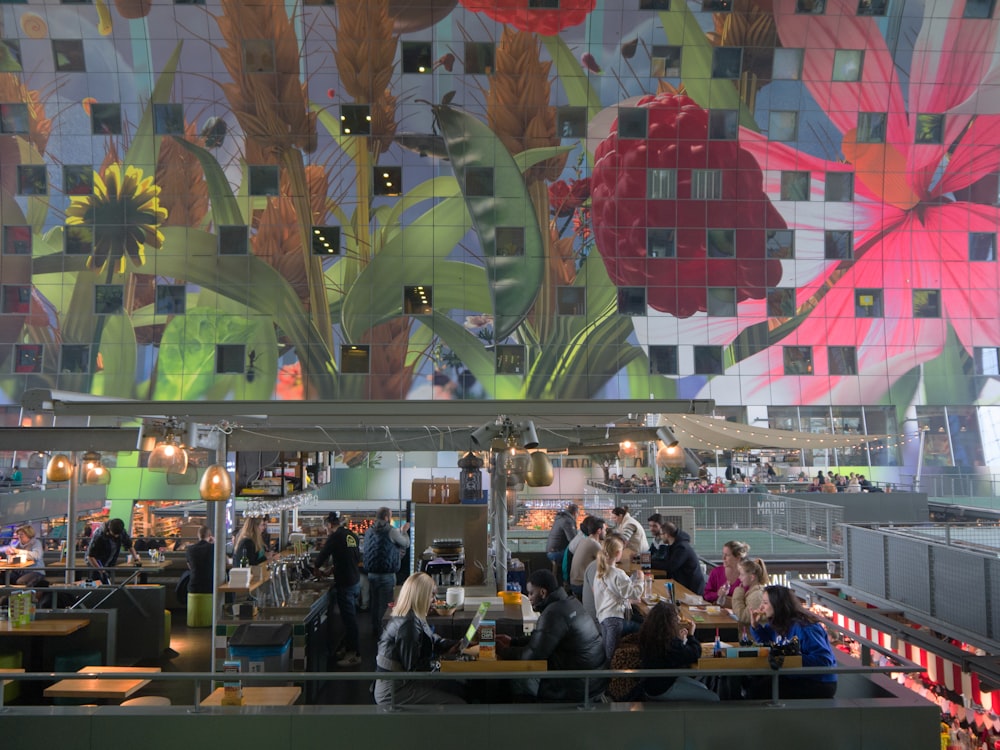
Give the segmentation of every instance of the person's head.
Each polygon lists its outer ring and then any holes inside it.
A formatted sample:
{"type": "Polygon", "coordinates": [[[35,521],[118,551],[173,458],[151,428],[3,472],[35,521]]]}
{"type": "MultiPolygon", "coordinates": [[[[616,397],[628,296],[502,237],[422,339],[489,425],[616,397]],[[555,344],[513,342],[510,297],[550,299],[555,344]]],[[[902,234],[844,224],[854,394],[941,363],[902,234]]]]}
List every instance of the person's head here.
{"type": "Polygon", "coordinates": [[[580,522],[579,531],[585,536],[589,537],[594,536],[598,529],[603,527],[604,523],[602,519],[599,519],[593,516],[587,516],[580,522]]]}
{"type": "Polygon", "coordinates": [[[200,540],[207,541],[212,541],[213,537],[211,529],[206,525],[201,525],[198,530],[198,536],[200,540]]]}
{"type": "Polygon", "coordinates": [[[642,624],[639,634],[639,648],[641,653],[648,658],[652,656],[654,658],[665,653],[673,639],[678,637],[681,625],[679,608],[671,602],[662,601],[650,609],[642,624]]]}
{"type": "Polygon", "coordinates": [[[263,519],[259,517],[248,516],[244,518],[244,523],[237,537],[237,543],[245,538],[251,539],[258,548],[263,547],[263,533],[264,523],[263,519]]]}
{"type": "Polygon", "coordinates": [[[121,537],[124,532],[125,526],[121,518],[113,518],[106,522],[105,530],[111,536],[117,539],[117,538],[121,537]]]}
{"type": "Polygon", "coordinates": [[[650,531],[654,537],[659,537],[662,533],[663,516],[658,513],[654,513],[648,517],[647,521],[650,531]]]}
{"type": "Polygon", "coordinates": [[[412,611],[420,620],[425,620],[432,602],[434,586],[433,579],[426,573],[418,572],[411,575],[404,581],[392,611],[392,616],[404,617],[412,611]]]}
{"type": "Polygon", "coordinates": [[[667,522],[662,525],[662,533],[671,544],[675,541],[679,532],[678,526],[672,522],[667,522]]]}
{"type": "Polygon", "coordinates": [[[537,609],[542,602],[553,592],[560,587],[555,576],[550,570],[544,569],[536,569],[530,576],[527,582],[527,591],[529,601],[533,609],[537,609]]]}
{"type": "Polygon", "coordinates": [[[579,510],[579,506],[575,503],[569,503],[565,506],[565,510],[567,513],[575,518],[578,514],[579,510]]]}
{"type": "Polygon", "coordinates": [[[35,529],[30,525],[22,525],[16,529],[15,533],[21,542],[22,543],[26,543],[35,537],[35,529]]]}
{"type": "Polygon", "coordinates": [[[324,520],[324,523],[327,528],[331,530],[338,528],[341,523],[341,517],[340,513],[336,511],[329,512],[324,520]]]}
{"type": "Polygon", "coordinates": [[[614,517],[616,525],[620,525],[628,513],[628,507],[615,507],[612,511],[612,516],[614,517]]]}
{"type": "Polygon", "coordinates": [[[745,559],[741,561],[739,565],[740,575],[740,581],[743,586],[748,588],[756,584],[763,586],[768,584],[768,575],[765,563],[761,558],[754,559],[745,559]]]}
{"type": "Polygon", "coordinates": [[[388,507],[383,506],[379,508],[376,512],[376,520],[378,521],[391,522],[392,516],[392,510],[388,507]]]}
{"type": "Polygon", "coordinates": [[[616,535],[609,535],[604,541],[597,555],[597,576],[602,577],[610,571],[621,558],[625,545],[620,536],[616,535]]]}
{"type": "Polygon", "coordinates": [[[790,626],[793,622],[813,623],[820,619],[806,610],[792,591],[787,587],[775,585],[765,587],[762,602],[762,611],[778,634],[783,635],[787,633],[790,626]]]}
{"type": "Polygon", "coordinates": [[[730,540],[725,543],[722,550],[722,557],[724,566],[735,568],[747,555],[750,549],[748,544],[735,540],[730,540]]]}

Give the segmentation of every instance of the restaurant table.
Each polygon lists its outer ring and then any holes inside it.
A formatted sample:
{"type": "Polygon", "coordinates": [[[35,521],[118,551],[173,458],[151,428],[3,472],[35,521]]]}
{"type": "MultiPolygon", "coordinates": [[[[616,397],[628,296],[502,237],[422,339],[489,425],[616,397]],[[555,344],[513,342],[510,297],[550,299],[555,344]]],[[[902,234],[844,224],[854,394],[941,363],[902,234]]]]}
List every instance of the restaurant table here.
{"type": "MultiPolygon", "coordinates": [[[[242,688],[243,706],[289,706],[294,704],[300,696],[302,691],[301,687],[295,686],[251,686],[242,688]]],[[[225,691],[225,687],[218,687],[200,702],[200,706],[222,706],[222,699],[225,691]]],[[[241,706],[231,706],[237,708],[241,706]]]]}
{"type": "Polygon", "coordinates": [[[34,620],[22,626],[12,626],[9,621],[5,621],[0,629],[0,637],[49,636],[65,636],[90,625],[89,619],[81,618],[79,619],[70,619],[34,620]]]}
{"type": "Polygon", "coordinates": [[[23,571],[33,566],[33,561],[27,560],[23,562],[7,562],[6,560],[0,563],[0,571],[4,572],[4,581],[5,585],[11,585],[11,574],[16,571],[23,571]]]}
{"type": "Polygon", "coordinates": [[[161,672],[160,668],[156,667],[85,666],[77,672],[82,673],[106,674],[111,673],[125,675],[119,679],[81,678],[68,678],[55,683],[44,690],[43,695],[50,698],[69,698],[102,699],[123,701],[150,683],[150,679],[133,677],[127,675],[139,673],[161,672]]]}
{"type": "MultiPolygon", "coordinates": [[[[748,647],[736,647],[740,656],[730,657],[714,657],[714,643],[702,643],[702,655],[695,668],[700,669],[715,669],[738,670],[763,669],[770,668],[768,648],[752,646],[748,647]]],[[[802,666],[802,656],[784,656],[781,668],[793,668],[802,666]]],[[[733,648],[732,644],[722,644],[726,648],[733,648]]]]}
{"type": "MultiPolygon", "coordinates": [[[[99,585],[87,590],[77,601],[70,605],[69,609],[74,609],[86,605],[90,608],[98,608],[119,589],[132,603],[143,617],[150,616],[131,592],[128,587],[136,582],[143,573],[163,570],[172,565],[170,561],[151,562],[145,560],[138,568],[135,563],[121,562],[112,567],[99,569],[88,566],[85,560],[78,559],[74,563],[73,569],[77,571],[86,571],[92,574],[100,570],[110,574],[112,583],[99,585]],[[95,602],[90,602],[95,598],[99,599],[95,602]]],[[[54,569],[66,569],[66,561],[59,561],[45,566],[54,569]]]]}
{"type": "Polygon", "coordinates": [[[486,660],[475,659],[471,660],[441,660],[439,670],[443,673],[478,673],[501,672],[540,672],[547,671],[547,660],[486,660]]]}
{"type": "Polygon", "coordinates": [[[681,584],[674,581],[654,580],[652,584],[652,593],[663,599],[667,599],[666,583],[670,582],[674,584],[674,593],[682,616],[695,622],[696,628],[695,635],[700,640],[714,640],[716,629],[723,639],[738,640],[738,619],[729,609],[720,608],[718,612],[708,610],[708,606],[713,608],[717,605],[705,603],[702,598],[681,584]]]}

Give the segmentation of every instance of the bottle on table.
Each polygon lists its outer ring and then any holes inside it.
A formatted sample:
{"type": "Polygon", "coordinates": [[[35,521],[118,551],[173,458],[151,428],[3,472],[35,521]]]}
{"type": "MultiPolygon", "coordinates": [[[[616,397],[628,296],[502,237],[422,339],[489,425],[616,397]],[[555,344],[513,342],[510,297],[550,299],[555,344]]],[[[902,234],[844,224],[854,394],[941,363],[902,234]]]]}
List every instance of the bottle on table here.
{"type": "Polygon", "coordinates": [[[713,657],[718,658],[723,656],[723,650],[719,633],[719,629],[717,628],[715,633],[715,637],[713,649],[713,657]]]}

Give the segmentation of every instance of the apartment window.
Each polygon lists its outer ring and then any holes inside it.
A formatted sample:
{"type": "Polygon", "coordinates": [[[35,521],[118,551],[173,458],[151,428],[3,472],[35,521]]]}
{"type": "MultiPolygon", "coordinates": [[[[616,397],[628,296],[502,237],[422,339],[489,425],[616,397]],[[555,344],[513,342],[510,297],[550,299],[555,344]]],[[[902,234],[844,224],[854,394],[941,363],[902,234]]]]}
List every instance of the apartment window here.
{"type": "Polygon", "coordinates": [[[856,82],[861,80],[864,54],[862,50],[836,50],[834,57],[832,79],[835,82],[856,82]]]}
{"type": "Polygon", "coordinates": [[[647,170],[647,198],[650,200],[672,200],[676,198],[676,185],[677,171],[674,169],[652,168],[647,170]]]}
{"type": "Polygon", "coordinates": [[[275,73],[275,53],[273,39],[243,39],[244,66],[247,73],[275,73]]]}
{"type": "Polygon", "coordinates": [[[963,15],[964,18],[977,19],[989,19],[993,17],[995,0],[966,0],[963,15]]]}
{"type": "Polygon", "coordinates": [[[812,375],[814,371],[813,367],[812,352],[812,348],[807,346],[784,346],[783,351],[784,373],[787,376],[812,375]]]}
{"type": "Polygon", "coordinates": [[[43,353],[43,346],[34,344],[20,344],[15,346],[15,357],[14,372],[20,374],[40,373],[42,371],[43,353]]]}
{"type": "Polygon", "coordinates": [[[22,103],[4,103],[0,105],[0,131],[4,134],[27,134],[29,131],[29,118],[27,105],[22,103]]]}
{"type": "Polygon", "coordinates": [[[855,314],[857,318],[880,318],[884,316],[881,289],[855,289],[855,314]]]}
{"type": "Polygon", "coordinates": [[[79,39],[52,39],[52,47],[55,70],[57,72],[85,72],[86,70],[83,42],[79,39]]]}
{"type": "Polygon", "coordinates": [[[654,78],[679,78],[681,74],[682,47],[671,45],[653,45],[650,62],[650,76],[654,78]]]}
{"type": "Polygon", "coordinates": [[[941,292],[937,289],[915,289],[912,293],[914,318],[941,318],[941,292]]]}
{"type": "Polygon", "coordinates": [[[775,288],[767,291],[766,304],[768,317],[790,317],[794,316],[796,309],[796,304],[795,289],[791,288],[775,288]]]}
{"type": "Polygon", "coordinates": [[[707,229],[706,240],[707,254],[709,258],[732,258],[736,256],[735,239],[735,230],[731,229],[707,229]]]}
{"type": "Polygon", "coordinates": [[[559,0],[528,0],[528,9],[559,9],[559,0]]]}
{"type": "Polygon", "coordinates": [[[639,10],[648,10],[663,11],[670,10],[670,0],[639,0],[639,10]]]}
{"type": "Polygon", "coordinates": [[[586,310],[585,303],[586,297],[584,288],[572,286],[559,286],[556,291],[557,305],[557,314],[561,316],[581,316],[585,314],[586,310]]]}
{"type": "Polygon", "coordinates": [[[943,143],[945,118],[945,114],[918,114],[916,118],[915,139],[915,144],[924,144],[939,145],[943,143]]]}
{"type": "Polygon", "coordinates": [[[367,345],[341,345],[341,372],[345,374],[368,374],[370,370],[370,347],[367,345]]]}
{"type": "Polygon", "coordinates": [[[522,375],[526,373],[526,354],[525,347],[520,345],[509,345],[498,345],[496,348],[496,371],[498,375],[522,375]]]}
{"type": "Polygon", "coordinates": [[[156,286],[155,303],[155,311],[157,315],[183,315],[186,311],[186,290],[184,285],[175,285],[159,284],[156,286]]]}
{"type": "Polygon", "coordinates": [[[623,287],[618,289],[617,302],[618,311],[620,315],[634,316],[646,315],[646,289],[643,287],[623,287]]]}
{"type": "Polygon", "coordinates": [[[278,167],[270,165],[251,165],[248,167],[249,177],[249,194],[252,196],[278,196],[280,193],[280,176],[278,167]]]}
{"type": "Polygon", "coordinates": [[[994,347],[974,347],[973,352],[974,366],[976,375],[989,376],[1000,376],[1000,348],[994,347]]]}
{"type": "Polygon", "coordinates": [[[820,15],[825,12],[825,0],[796,0],[796,13],[801,14],[807,14],[820,15]]]}
{"type": "Polygon", "coordinates": [[[738,113],[736,110],[728,110],[722,109],[718,110],[712,109],[709,114],[709,138],[715,140],[736,140],[738,137],[738,128],[739,124],[738,113]]]}
{"type": "Polygon", "coordinates": [[[123,285],[119,284],[97,284],[94,289],[94,312],[98,315],[107,315],[120,313],[123,309],[124,289],[123,285]]]}
{"type": "Polygon", "coordinates": [[[47,173],[45,165],[18,165],[17,169],[18,181],[18,195],[35,196],[46,195],[48,191],[47,184],[47,173]]]}
{"type": "Polygon", "coordinates": [[[769,114],[769,138],[773,141],[784,142],[795,141],[797,137],[797,112],[791,111],[771,111],[769,114]]]}
{"type": "Polygon", "coordinates": [[[248,252],[248,227],[244,225],[221,225],[218,230],[218,251],[219,255],[246,255],[248,252]]]}
{"type": "Polygon", "coordinates": [[[482,75],[491,75],[495,66],[495,45],[490,42],[473,42],[467,41],[464,45],[464,55],[463,64],[465,74],[482,75]]]}
{"type": "Polygon", "coordinates": [[[729,287],[711,287],[706,290],[707,302],[707,315],[715,317],[734,317],[736,314],[736,292],[735,288],[729,287]]]}
{"type": "Polygon", "coordinates": [[[587,124],[587,113],[585,107],[578,107],[565,106],[557,108],[557,121],[560,138],[581,138],[586,136],[587,124]]]}
{"type": "Polygon", "coordinates": [[[859,0],[857,11],[857,15],[862,16],[885,16],[887,11],[888,0],[859,0]]]}
{"type": "Polygon", "coordinates": [[[794,248],[794,230],[770,230],[766,232],[766,247],[767,257],[777,259],[791,259],[795,257],[794,248]]]}
{"type": "Polygon", "coordinates": [[[997,234],[984,232],[971,232],[969,235],[969,261],[993,261],[997,260],[997,234]]]}
{"type": "Polygon", "coordinates": [[[81,226],[67,226],[64,230],[64,251],[66,255],[75,255],[79,256],[92,254],[93,249],[92,239],[93,235],[91,227],[81,226]]]}
{"type": "Polygon", "coordinates": [[[388,167],[382,166],[373,167],[373,191],[375,196],[397,196],[402,194],[401,183],[402,178],[401,171],[401,167],[395,166],[388,167]]]}
{"type": "Polygon", "coordinates": [[[773,51],[772,80],[800,80],[804,55],[804,50],[800,48],[778,48],[773,51]]]}
{"type": "Polygon", "coordinates": [[[492,197],[494,194],[494,171],[493,167],[471,166],[464,169],[465,187],[464,192],[467,197],[492,197]]]}
{"type": "Polygon", "coordinates": [[[497,227],[496,232],[496,255],[499,257],[524,257],[525,249],[524,227],[497,227]]]}
{"type": "Polygon", "coordinates": [[[344,135],[368,135],[371,131],[371,117],[369,105],[365,104],[345,104],[340,107],[341,130],[344,135]]]}
{"type": "Polygon", "coordinates": [[[183,105],[178,103],[153,104],[153,114],[154,132],[159,135],[184,135],[184,116],[183,105]]]}
{"type": "Polygon", "coordinates": [[[220,344],[216,346],[215,371],[218,374],[241,374],[246,372],[246,346],[241,344],[220,344]]]}
{"type": "Polygon", "coordinates": [[[433,313],[433,307],[432,300],[433,298],[432,287],[421,285],[408,285],[403,287],[403,310],[405,314],[412,315],[428,315],[433,313]]]}
{"type": "Polygon", "coordinates": [[[6,314],[28,314],[30,311],[31,293],[31,285],[2,285],[2,311],[6,314]]]}
{"type": "Polygon", "coordinates": [[[825,176],[825,189],[824,200],[827,202],[849,202],[853,201],[853,194],[854,174],[850,172],[827,172],[825,176]]]}
{"type": "Polygon", "coordinates": [[[109,135],[120,135],[122,131],[121,105],[117,103],[95,103],[91,103],[91,120],[92,134],[100,136],[109,135]]]}
{"type": "Polygon", "coordinates": [[[852,346],[830,346],[828,349],[828,367],[830,375],[839,375],[843,376],[852,375],[857,375],[857,367],[856,348],[852,346]]]}
{"type": "Polygon", "coordinates": [[[673,345],[649,345],[649,371],[651,375],[678,375],[678,347],[673,345]]]}
{"type": "Polygon", "coordinates": [[[431,73],[433,66],[433,58],[432,43],[428,41],[400,41],[401,51],[402,72],[410,74],[420,74],[431,73]]]}
{"type": "Polygon", "coordinates": [[[619,109],[618,122],[618,137],[625,139],[645,139],[647,132],[647,109],[639,107],[628,107],[619,109]]]}
{"type": "Polygon", "coordinates": [[[742,47],[712,47],[713,55],[711,75],[715,79],[737,79],[741,77],[742,57],[742,47]]]}
{"type": "Polygon", "coordinates": [[[22,67],[21,48],[20,40],[12,38],[2,39],[2,43],[6,48],[8,54],[17,67],[22,67]]]}
{"type": "Polygon", "coordinates": [[[702,0],[701,6],[703,11],[713,13],[728,12],[732,10],[732,0],[702,0]]]}
{"type": "Polygon", "coordinates": [[[694,346],[694,368],[695,374],[702,375],[720,375],[724,373],[722,347],[716,346],[703,345],[701,346],[694,346]]]}
{"type": "Polygon", "coordinates": [[[314,226],[312,230],[311,246],[313,255],[339,255],[341,247],[340,234],[340,226],[314,226]]]}
{"type": "Polygon", "coordinates": [[[15,225],[5,225],[3,228],[3,254],[8,255],[31,255],[32,251],[32,240],[31,229],[29,226],[15,225]]]}
{"type": "Polygon", "coordinates": [[[71,344],[63,344],[60,348],[60,360],[59,371],[62,373],[77,374],[86,373],[90,370],[90,347],[87,345],[71,344]]]}
{"type": "Polygon", "coordinates": [[[652,258],[676,258],[676,253],[675,229],[672,229],[651,227],[647,229],[647,257],[652,258]]]}
{"type": "Polygon", "coordinates": [[[862,112],[858,114],[856,137],[857,143],[885,143],[886,138],[887,118],[886,113],[876,112],[862,112]]]}
{"type": "Polygon", "coordinates": [[[63,168],[63,190],[66,195],[93,195],[93,179],[94,171],[91,165],[65,165],[63,168]]]}
{"type": "Polygon", "coordinates": [[[842,230],[829,230],[824,232],[824,258],[827,260],[848,260],[853,258],[853,232],[842,230]]]}
{"type": "Polygon", "coordinates": [[[810,196],[810,173],[806,171],[782,171],[780,178],[780,198],[784,201],[808,201],[810,196]]]}
{"type": "Polygon", "coordinates": [[[721,200],[723,196],[723,174],[721,169],[712,169],[708,170],[694,169],[691,172],[691,198],[695,200],[721,200]]]}

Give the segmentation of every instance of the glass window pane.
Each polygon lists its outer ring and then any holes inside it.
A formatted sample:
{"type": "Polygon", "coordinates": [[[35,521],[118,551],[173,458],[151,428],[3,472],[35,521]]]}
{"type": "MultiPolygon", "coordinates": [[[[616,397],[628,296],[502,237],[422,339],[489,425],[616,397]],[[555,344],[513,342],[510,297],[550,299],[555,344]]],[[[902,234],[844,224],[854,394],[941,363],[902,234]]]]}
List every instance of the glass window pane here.
{"type": "Polygon", "coordinates": [[[801,76],[802,65],[803,61],[803,50],[795,48],[779,48],[773,50],[772,80],[799,80],[801,76]]]}
{"type": "Polygon", "coordinates": [[[788,259],[794,258],[794,230],[769,230],[766,234],[766,242],[767,258],[788,259]]]}
{"type": "Polygon", "coordinates": [[[863,60],[863,51],[859,50],[836,50],[834,59],[832,80],[836,82],[856,82],[861,80],[863,60]]]}

